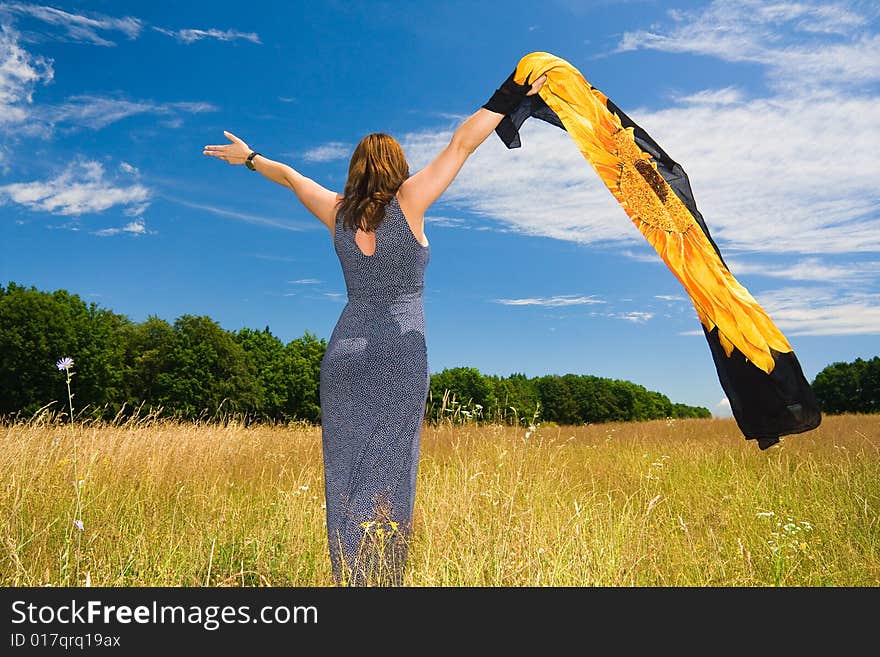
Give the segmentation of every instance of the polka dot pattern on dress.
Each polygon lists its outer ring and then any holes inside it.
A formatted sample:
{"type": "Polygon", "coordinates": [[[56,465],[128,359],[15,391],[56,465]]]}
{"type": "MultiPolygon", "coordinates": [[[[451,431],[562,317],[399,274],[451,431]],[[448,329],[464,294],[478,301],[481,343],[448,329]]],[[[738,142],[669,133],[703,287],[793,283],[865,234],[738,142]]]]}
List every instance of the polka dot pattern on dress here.
{"type": "Polygon", "coordinates": [[[338,583],[361,585],[372,583],[399,585],[402,581],[412,521],[421,432],[430,380],[427,358],[423,297],[425,272],[430,256],[430,245],[424,246],[416,239],[394,195],[385,208],[385,215],[375,231],[375,252],[366,256],[355,241],[356,231],[345,227],[338,213],[332,242],[342,267],[348,299],[332,333],[320,366],[320,397],[328,542],[334,577],[338,583]]]}

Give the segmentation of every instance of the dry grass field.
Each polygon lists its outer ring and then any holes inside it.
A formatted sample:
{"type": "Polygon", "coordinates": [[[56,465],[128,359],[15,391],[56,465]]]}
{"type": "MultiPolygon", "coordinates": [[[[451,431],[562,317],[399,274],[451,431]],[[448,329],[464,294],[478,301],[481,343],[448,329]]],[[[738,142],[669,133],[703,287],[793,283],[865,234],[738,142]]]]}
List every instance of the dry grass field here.
{"type": "MultiPolygon", "coordinates": [[[[880,416],[827,416],[819,430],[786,438],[765,453],[743,438],[732,420],[673,420],[574,427],[539,425],[535,431],[502,425],[425,425],[407,584],[422,586],[878,586],[880,576],[880,416]]],[[[324,525],[320,426],[245,427],[240,424],[176,424],[151,419],[116,425],[62,425],[43,419],[0,427],[1,584],[5,586],[77,585],[108,586],[332,586],[324,525]]]]}

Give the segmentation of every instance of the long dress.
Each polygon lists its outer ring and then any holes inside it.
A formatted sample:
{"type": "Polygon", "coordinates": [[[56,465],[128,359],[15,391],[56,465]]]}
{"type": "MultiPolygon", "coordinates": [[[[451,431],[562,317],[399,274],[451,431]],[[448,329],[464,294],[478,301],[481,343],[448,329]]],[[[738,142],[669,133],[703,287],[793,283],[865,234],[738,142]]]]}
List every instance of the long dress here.
{"type": "Polygon", "coordinates": [[[411,531],[421,432],[430,380],[427,358],[423,297],[425,271],[431,249],[416,240],[395,195],[385,207],[384,217],[375,231],[375,253],[366,256],[355,241],[356,231],[343,225],[341,214],[337,214],[333,242],[343,270],[348,299],[331,336],[320,366],[320,395],[327,529],[331,563],[336,583],[351,585],[401,585],[411,531]]]}

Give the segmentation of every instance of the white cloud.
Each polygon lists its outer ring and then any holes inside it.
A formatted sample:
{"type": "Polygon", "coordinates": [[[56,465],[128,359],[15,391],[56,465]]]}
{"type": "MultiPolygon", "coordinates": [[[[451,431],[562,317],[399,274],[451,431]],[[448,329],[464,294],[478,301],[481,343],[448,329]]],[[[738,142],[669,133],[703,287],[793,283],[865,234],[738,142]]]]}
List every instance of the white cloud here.
{"type": "Polygon", "coordinates": [[[231,218],[248,223],[273,227],[291,231],[296,231],[313,230],[320,225],[317,221],[313,224],[295,223],[255,214],[233,210],[202,203],[197,203],[178,198],[165,195],[164,198],[182,205],[218,215],[231,218]]]}
{"type": "Polygon", "coordinates": [[[427,214],[425,217],[426,226],[433,226],[453,228],[461,228],[466,229],[471,227],[463,218],[427,214]]]}
{"type": "Polygon", "coordinates": [[[529,305],[552,306],[563,306],[589,304],[601,304],[606,302],[592,296],[572,295],[559,295],[550,297],[540,297],[513,299],[493,299],[492,302],[508,305],[529,305]]]}
{"type": "Polygon", "coordinates": [[[28,15],[45,23],[63,28],[65,35],[61,37],[56,36],[56,40],[65,40],[88,43],[101,46],[115,46],[115,43],[98,35],[97,30],[110,31],[120,31],[130,39],[134,39],[138,37],[144,23],[139,19],[131,17],[117,18],[94,12],[89,16],[67,12],[53,7],[15,2],[0,3],[0,15],[28,15]]]}
{"type": "Polygon", "coordinates": [[[0,203],[11,201],[31,209],[56,215],[77,216],[88,213],[99,213],[115,206],[137,206],[141,211],[146,208],[150,195],[149,189],[140,184],[121,185],[105,178],[103,164],[93,160],[77,160],[67,165],[61,173],[49,180],[14,183],[0,186],[0,203]]]}
{"type": "Polygon", "coordinates": [[[147,231],[143,218],[140,218],[121,227],[113,228],[108,228],[96,231],[93,234],[100,236],[110,236],[125,233],[132,234],[137,236],[155,232],[153,231],[147,231]]]}
{"type": "Polygon", "coordinates": [[[755,296],[780,329],[787,335],[839,335],[880,334],[880,293],[843,290],[839,288],[820,287],[785,288],[764,292],[755,296]]]}
{"type": "Polygon", "coordinates": [[[743,92],[735,87],[731,86],[719,89],[708,89],[687,95],[673,95],[673,98],[679,103],[683,105],[709,105],[714,106],[736,104],[742,102],[744,98],[743,92]]]}
{"type": "MultiPolygon", "coordinates": [[[[836,86],[866,83],[880,79],[880,37],[869,30],[872,16],[859,13],[854,3],[809,1],[768,3],[763,0],[716,0],[707,6],[691,11],[672,10],[668,12],[675,25],[667,30],[639,30],[625,33],[617,47],[618,52],[645,49],[713,56],[732,62],[752,62],[766,66],[769,83],[781,89],[819,89],[828,85],[836,86]]],[[[876,15],[876,8],[863,7],[876,15]]]]}
{"type": "MultiPolygon", "coordinates": [[[[467,161],[454,181],[441,197],[443,202],[466,209],[477,215],[499,220],[518,233],[587,243],[641,239],[636,229],[595,175],[566,132],[532,118],[521,129],[523,148],[508,150],[493,133],[467,161]]],[[[449,143],[453,129],[444,129],[405,134],[401,141],[413,172],[423,168],[449,143]]]]}
{"type": "Polygon", "coordinates": [[[0,24],[0,128],[22,121],[27,115],[27,106],[33,102],[33,92],[37,84],[50,82],[54,79],[53,59],[32,55],[18,44],[20,35],[9,26],[0,24]]]}
{"type": "Polygon", "coordinates": [[[153,29],[174,38],[183,43],[189,44],[204,39],[210,38],[222,41],[231,41],[237,39],[243,39],[257,44],[261,44],[259,37],[256,33],[250,32],[243,32],[236,30],[220,30],[215,28],[207,29],[188,29],[170,30],[153,25],[153,29]]]}
{"type": "MultiPolygon", "coordinates": [[[[880,220],[875,212],[880,198],[876,153],[880,151],[880,97],[840,97],[833,99],[774,98],[721,106],[689,105],[660,110],[626,110],[688,173],[697,203],[723,254],[732,249],[765,252],[837,253],[880,250],[880,220]],[[854,116],[854,121],[830,120],[834,116],[854,116]]],[[[471,156],[441,200],[504,222],[520,233],[586,243],[645,242],[565,131],[531,118],[522,128],[523,148],[509,150],[493,135],[471,156]]],[[[424,166],[450,141],[451,129],[406,135],[402,144],[415,171],[424,166]]],[[[657,258],[646,253],[634,259],[657,258]]]]}
{"type": "Polygon", "coordinates": [[[677,295],[654,295],[654,298],[665,301],[673,302],[684,301],[689,301],[685,296],[677,295]]]}
{"type": "Polygon", "coordinates": [[[827,282],[832,281],[848,281],[869,280],[880,274],[880,262],[873,261],[843,264],[826,264],[817,258],[808,258],[800,261],[785,265],[726,260],[731,271],[735,276],[746,275],[757,275],[791,280],[827,282]]]}
{"type": "Polygon", "coordinates": [[[330,142],[305,151],[301,156],[305,161],[312,162],[326,162],[336,160],[350,158],[354,147],[349,144],[341,142],[330,142]]]}
{"type": "Polygon", "coordinates": [[[83,94],[71,96],[58,104],[34,104],[33,95],[37,84],[51,82],[54,78],[53,59],[31,54],[20,45],[21,35],[9,25],[0,25],[0,129],[15,140],[26,135],[48,139],[59,124],[88,127],[96,130],[127,117],[140,114],[156,114],[170,117],[169,121],[179,121],[178,114],[217,111],[218,107],[206,102],[177,102],[159,103],[83,94]]]}
{"type": "MultiPolygon", "coordinates": [[[[62,103],[55,105],[42,105],[34,108],[29,114],[30,124],[26,129],[29,133],[48,135],[57,124],[64,123],[98,130],[110,124],[135,115],[144,114],[173,115],[180,112],[191,113],[199,113],[217,111],[217,106],[206,102],[179,102],[157,103],[149,101],[86,95],[75,95],[69,97],[62,103]]],[[[178,127],[182,124],[177,116],[165,124],[171,127],[178,127]]]]}
{"type": "Polygon", "coordinates": [[[322,282],[320,279],[310,278],[306,278],[304,279],[300,279],[288,281],[288,283],[295,284],[318,284],[322,282]]]}
{"type": "MultiPolygon", "coordinates": [[[[750,57],[772,76],[783,68],[798,84],[778,86],[773,96],[749,98],[743,89],[729,85],[674,96],[673,104],[665,108],[622,108],[688,171],[695,198],[723,255],[733,252],[831,254],[880,251],[880,187],[875,183],[880,173],[876,152],[880,152],[880,96],[858,86],[861,81],[880,81],[880,36],[869,32],[869,20],[847,4],[834,4],[719,0],[698,12],[672,12],[674,27],[625,37],[622,49],[649,48],[709,55],[735,61],[750,57]]],[[[663,264],[660,260],[643,239],[564,131],[532,118],[522,126],[522,149],[507,150],[494,134],[473,154],[441,200],[498,220],[520,233],[591,244],[634,245],[622,253],[636,260],[663,264]]],[[[449,142],[451,128],[408,134],[402,141],[415,171],[428,163],[449,142]]],[[[613,100],[618,89],[603,89],[613,100]]]]}
{"type": "Polygon", "coordinates": [[[714,416],[719,417],[728,417],[732,416],[732,411],[730,403],[727,397],[723,397],[713,408],[712,411],[714,416]]]}
{"type": "Polygon", "coordinates": [[[631,312],[626,312],[610,314],[607,316],[611,317],[621,319],[635,323],[645,323],[649,320],[654,317],[654,313],[641,311],[629,311],[631,312]]]}

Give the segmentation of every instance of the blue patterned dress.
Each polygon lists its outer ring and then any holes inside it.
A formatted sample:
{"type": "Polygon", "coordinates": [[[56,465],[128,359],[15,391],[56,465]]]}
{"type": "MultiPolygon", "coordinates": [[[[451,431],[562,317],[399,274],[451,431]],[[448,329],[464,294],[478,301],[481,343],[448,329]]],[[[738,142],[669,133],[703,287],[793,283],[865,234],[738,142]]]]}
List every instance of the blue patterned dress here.
{"type": "Polygon", "coordinates": [[[385,208],[384,218],[375,231],[375,252],[367,257],[355,242],[355,230],[344,227],[341,215],[337,213],[333,244],[342,267],[349,300],[339,317],[320,365],[320,395],[328,542],[335,581],[351,585],[379,584],[399,585],[402,581],[413,512],[421,433],[429,384],[423,301],[424,275],[431,249],[417,242],[395,195],[385,208]]]}

